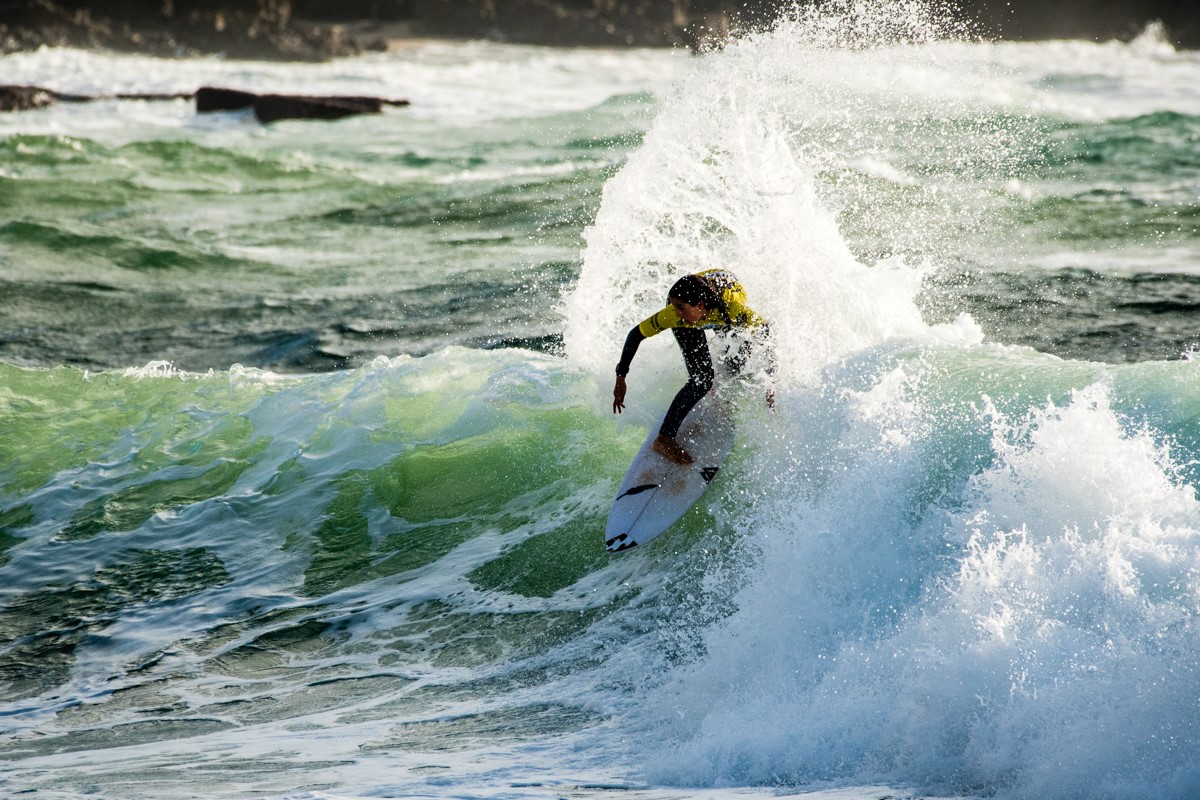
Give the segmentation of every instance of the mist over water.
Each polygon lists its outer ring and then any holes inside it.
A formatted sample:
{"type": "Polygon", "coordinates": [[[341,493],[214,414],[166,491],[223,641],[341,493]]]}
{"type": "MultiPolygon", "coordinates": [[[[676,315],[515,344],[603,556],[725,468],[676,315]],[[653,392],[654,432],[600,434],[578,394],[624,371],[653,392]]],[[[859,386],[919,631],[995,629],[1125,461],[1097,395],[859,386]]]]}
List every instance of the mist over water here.
{"type": "Polygon", "coordinates": [[[405,52],[316,66],[165,62],[57,50],[3,58],[0,69],[58,89],[186,90],[211,72],[261,91],[300,77],[316,89],[412,96],[412,110],[326,125],[261,126],[232,114],[201,118],[180,104],[78,106],[0,120],[0,176],[12,220],[0,227],[0,273],[11,312],[0,332],[0,790],[58,797],[707,797],[713,800],[817,791],[817,797],[1190,798],[1200,792],[1198,605],[1200,601],[1200,373],[1188,350],[1196,270],[1194,145],[1200,60],[1147,34],[1133,43],[988,44],[928,3],[823,4],[707,55],[425,43],[405,52]],[[725,387],[737,400],[738,443],[706,497],[654,545],[614,558],[603,552],[603,523],[620,476],[685,375],[670,336],[644,342],[629,378],[629,412],[611,416],[612,370],[627,328],[659,308],[678,275],[719,265],[740,275],[754,308],[770,319],[780,362],[773,413],[763,403],[764,374],[725,387]]]}

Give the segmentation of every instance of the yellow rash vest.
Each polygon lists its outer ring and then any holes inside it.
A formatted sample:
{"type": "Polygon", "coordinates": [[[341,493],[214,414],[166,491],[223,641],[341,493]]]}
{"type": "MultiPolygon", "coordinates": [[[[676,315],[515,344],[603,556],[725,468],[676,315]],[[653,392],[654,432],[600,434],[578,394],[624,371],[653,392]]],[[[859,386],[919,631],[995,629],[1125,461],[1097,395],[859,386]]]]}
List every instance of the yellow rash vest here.
{"type": "Polygon", "coordinates": [[[731,272],[721,269],[712,269],[696,274],[711,286],[720,297],[724,308],[710,309],[706,317],[692,325],[680,319],[674,307],[669,304],[663,309],[639,323],[638,329],[642,336],[647,338],[668,329],[677,327],[709,329],[718,328],[760,328],[766,321],[746,304],[746,293],[740,282],[731,272]]]}

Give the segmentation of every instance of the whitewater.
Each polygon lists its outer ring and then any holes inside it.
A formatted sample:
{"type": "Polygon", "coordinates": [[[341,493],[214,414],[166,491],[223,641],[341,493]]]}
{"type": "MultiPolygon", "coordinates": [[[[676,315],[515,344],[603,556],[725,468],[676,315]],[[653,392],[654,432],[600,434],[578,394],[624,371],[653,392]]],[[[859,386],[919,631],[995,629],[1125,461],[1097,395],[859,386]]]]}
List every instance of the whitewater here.
{"type": "Polygon", "coordinates": [[[991,43],[929,4],[826,4],[704,54],[433,42],[323,65],[153,59],[52,48],[0,58],[0,79],[76,93],[187,92],[202,84],[410,98],[412,106],[333,123],[258,123],[244,114],[198,115],[186,100],[71,103],[0,117],[0,599],[0,794],[52,798],[765,798],[1177,799],[1200,796],[1200,389],[1193,316],[1200,299],[1200,55],[1173,49],[1154,27],[1132,42],[991,43]],[[626,414],[611,415],[612,373],[627,329],[660,307],[674,278],[716,265],[735,271],[772,329],[781,368],[736,384],[737,444],[700,504],[652,545],[613,557],[603,550],[604,518],[627,464],[685,376],[667,336],[645,341],[630,374],[626,414]]]}

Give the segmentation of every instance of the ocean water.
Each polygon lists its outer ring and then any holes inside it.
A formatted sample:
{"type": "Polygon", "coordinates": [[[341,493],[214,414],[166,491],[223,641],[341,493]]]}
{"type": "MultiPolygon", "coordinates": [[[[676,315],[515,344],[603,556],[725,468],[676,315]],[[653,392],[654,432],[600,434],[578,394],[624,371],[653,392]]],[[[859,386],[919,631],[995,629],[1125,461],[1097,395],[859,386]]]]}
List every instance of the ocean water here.
{"type": "Polygon", "coordinates": [[[986,43],[923,3],[831,4],[707,54],[429,42],[325,65],[153,59],[56,49],[0,57],[0,80],[82,93],[190,91],[201,86],[410,98],[412,106],[343,121],[259,124],[244,114],[197,115],[189,101],[102,100],[0,116],[0,796],[56,798],[691,798],[1183,800],[1200,796],[1200,371],[1194,355],[1200,276],[1200,54],[1173,50],[1153,28],[1131,43],[986,43]],[[736,384],[736,451],[700,503],[654,544],[614,557],[603,549],[604,517],[627,463],[685,375],[673,341],[646,341],[632,368],[627,413],[611,415],[611,373],[627,328],[658,307],[674,276],[720,264],[742,276],[753,307],[771,319],[780,362],[774,412],[761,401],[762,374],[736,384]]]}

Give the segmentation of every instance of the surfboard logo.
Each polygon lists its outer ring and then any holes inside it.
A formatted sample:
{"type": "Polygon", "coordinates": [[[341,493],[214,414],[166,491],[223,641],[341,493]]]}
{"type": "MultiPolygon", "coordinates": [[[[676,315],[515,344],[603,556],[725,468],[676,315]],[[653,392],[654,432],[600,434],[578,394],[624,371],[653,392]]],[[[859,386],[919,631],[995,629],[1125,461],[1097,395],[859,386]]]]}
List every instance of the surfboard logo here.
{"type": "Polygon", "coordinates": [[[701,468],[701,475],[705,482],[710,483],[719,471],[721,467],[710,467],[701,468]]]}
{"type": "Polygon", "coordinates": [[[606,549],[611,552],[619,552],[637,546],[637,542],[628,539],[628,534],[623,533],[606,541],[606,549]]]}
{"type": "Polygon", "coordinates": [[[645,484],[643,485],[636,486],[628,490],[622,495],[620,497],[632,496],[643,492],[659,488],[659,484],[645,484]]]}

